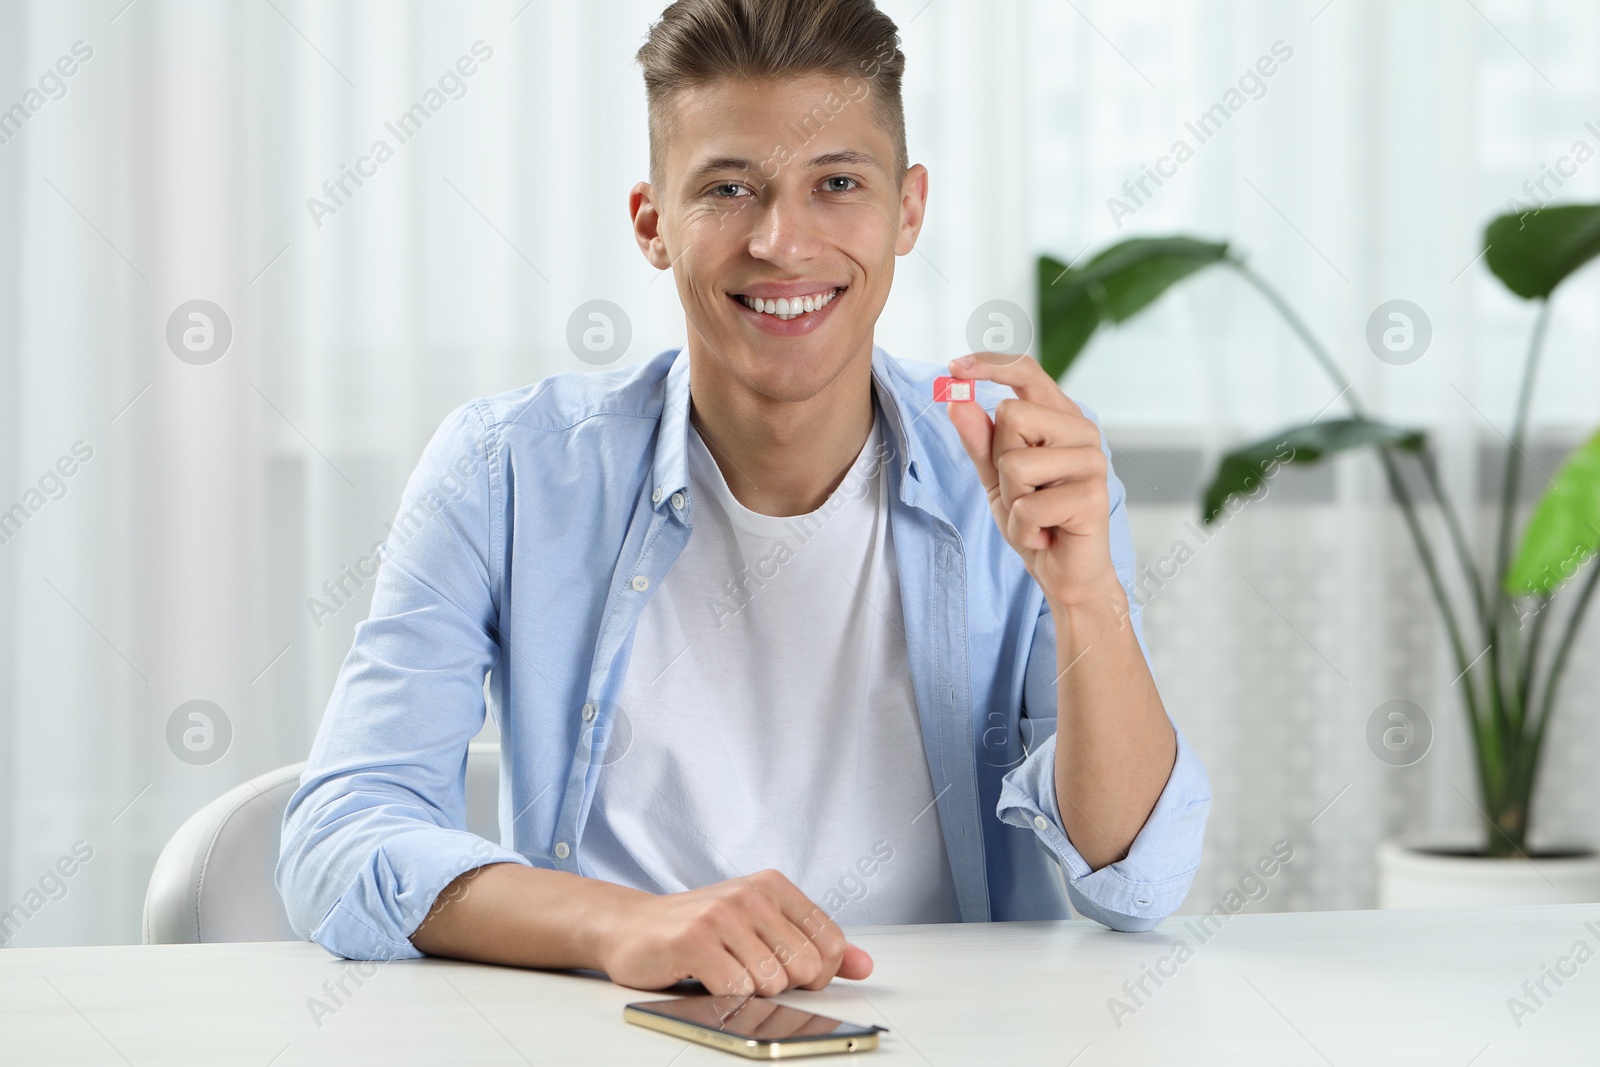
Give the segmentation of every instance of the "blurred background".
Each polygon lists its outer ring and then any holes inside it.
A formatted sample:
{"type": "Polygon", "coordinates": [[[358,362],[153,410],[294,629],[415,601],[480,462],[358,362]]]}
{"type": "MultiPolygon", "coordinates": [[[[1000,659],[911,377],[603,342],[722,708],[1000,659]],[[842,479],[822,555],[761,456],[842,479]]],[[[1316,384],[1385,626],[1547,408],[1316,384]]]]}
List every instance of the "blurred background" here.
{"type": "MultiPolygon", "coordinates": [[[[619,304],[632,332],[619,366],[685,343],[676,290],[643,260],[630,233],[625,196],[648,171],[643,88],[633,54],[664,1],[441,3],[156,0],[0,3],[0,211],[0,514],[0,727],[0,910],[21,899],[61,856],[93,850],[66,888],[5,939],[11,946],[136,942],[145,886],[158,851],[190,812],[256,773],[303,759],[372,589],[361,562],[386,535],[405,479],[442,415],[468,398],[591,366],[568,346],[568,320],[589,300],[619,304]],[[382,138],[393,153],[335,200],[326,190],[382,138]],[[429,117],[403,141],[388,127],[421,101],[429,117]],[[466,55],[475,73],[441,80],[466,55]]],[[[909,152],[931,170],[930,214],[917,250],[903,258],[875,340],[895,356],[940,362],[965,352],[972,314],[995,299],[1036,312],[1037,257],[1068,261],[1128,236],[1182,234],[1228,242],[1299,309],[1374,415],[1432,433],[1445,482],[1480,547],[1488,538],[1534,307],[1506,293],[1481,260],[1484,224],[1505,211],[1600,198],[1600,166],[1574,147],[1600,148],[1600,6],[1539,0],[1123,3],[1091,0],[880,0],[904,38],[909,152]],[[1400,298],[1421,309],[1432,340],[1408,363],[1380,359],[1366,338],[1374,309],[1400,298]],[[1183,137],[1196,151],[1136,203],[1124,189],[1183,137]],[[1243,85],[1243,104],[1201,144],[1184,127],[1243,85]],[[1240,83],[1268,55],[1275,73],[1240,83]]],[[[1215,793],[1204,862],[1185,911],[1206,911],[1280,838],[1296,850],[1255,910],[1373,907],[1375,845],[1396,834],[1472,830],[1476,790],[1453,665],[1410,544],[1369,452],[1290,470],[1206,541],[1196,536],[1202,488],[1225,450],[1345,405],[1279,317],[1230,271],[1190,279],[1133,322],[1097,335],[1064,384],[1100,415],[1125,486],[1141,561],[1194,550],[1143,598],[1146,633],[1166,706],[1206,761],[1215,793]],[[1375,708],[1410,700],[1432,723],[1432,747],[1404,767],[1376,758],[1366,732],[1375,708]]],[[[1525,455],[1546,476],[1592,428],[1600,401],[1600,280],[1589,270],[1555,298],[1525,455]]],[[[1593,843],[1600,800],[1593,628],[1577,642],[1535,800],[1536,841],[1593,843]]],[[[1530,505],[1546,485],[1532,473],[1522,481],[1530,505]]]]}

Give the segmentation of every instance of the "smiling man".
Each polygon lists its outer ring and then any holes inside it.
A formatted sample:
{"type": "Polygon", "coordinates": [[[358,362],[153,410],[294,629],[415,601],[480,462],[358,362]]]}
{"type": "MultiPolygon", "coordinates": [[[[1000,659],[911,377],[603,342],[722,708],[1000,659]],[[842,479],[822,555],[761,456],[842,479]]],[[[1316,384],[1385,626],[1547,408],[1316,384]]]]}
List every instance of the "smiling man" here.
{"type": "Polygon", "coordinates": [[[898,360],[873,344],[898,257],[912,251],[924,220],[929,174],[906,160],[897,28],[868,0],[682,0],[667,9],[639,53],[649,99],[651,178],[629,196],[636,239],[650,263],[675,275],[689,342],[624,371],[563,375],[457,407],[428,444],[400,508],[417,526],[383,566],[285,823],[278,880],[295,927],[340,956],[368,959],[441,955],[532,967],[597,969],[629,987],[662,988],[692,976],[712,991],[769,994],[868,976],[873,963],[839,925],[1068,918],[1069,906],[1115,930],[1147,930],[1181,903],[1197,866],[1210,798],[1204,769],[1166,714],[1148,667],[1123,490],[1094,414],[1067,397],[1034,360],[978,352],[941,367],[898,360]],[[501,845],[464,830],[465,750],[488,708],[502,734],[501,845]],[[933,403],[937,375],[970,380],[978,402],[933,403]]]}

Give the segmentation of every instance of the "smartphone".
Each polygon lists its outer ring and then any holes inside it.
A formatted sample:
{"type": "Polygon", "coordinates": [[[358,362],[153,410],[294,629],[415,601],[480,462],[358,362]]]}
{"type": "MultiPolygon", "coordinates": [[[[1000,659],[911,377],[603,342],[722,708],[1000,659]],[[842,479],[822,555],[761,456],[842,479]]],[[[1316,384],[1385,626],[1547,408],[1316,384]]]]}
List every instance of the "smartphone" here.
{"type": "Polygon", "coordinates": [[[626,1004],[623,1017],[630,1023],[753,1059],[772,1059],[873,1050],[879,1046],[878,1034],[887,1028],[854,1024],[787,1006],[761,997],[708,994],[626,1004]]]}

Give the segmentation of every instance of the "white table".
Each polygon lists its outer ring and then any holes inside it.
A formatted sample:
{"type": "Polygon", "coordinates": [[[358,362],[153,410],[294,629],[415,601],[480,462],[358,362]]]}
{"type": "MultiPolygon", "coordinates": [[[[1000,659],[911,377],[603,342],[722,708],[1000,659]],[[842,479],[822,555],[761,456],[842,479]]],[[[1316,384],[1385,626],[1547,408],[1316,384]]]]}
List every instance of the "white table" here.
{"type": "MultiPolygon", "coordinates": [[[[1582,942],[1600,952],[1600,904],[1463,910],[1234,915],[1203,944],[1181,916],[1147,934],[1118,934],[1087,921],[858,928],[848,933],[875,957],[876,972],[863,983],[836,981],[825,991],[785,993],[783,1002],[890,1029],[879,1051],[847,1057],[865,1063],[1116,1065],[1149,1064],[1468,1065],[1600,1063],[1600,958],[1561,965],[1576,972],[1516,1026],[1506,1002],[1582,942]],[[1169,957],[1160,987],[1148,976],[1138,1004],[1122,988],[1167,956],[1179,936],[1194,950],[1185,963],[1169,957]],[[1117,1025],[1107,1002],[1114,996],[1135,1010],[1117,1025]]],[[[332,1013],[314,1020],[309,999],[336,1007],[322,987],[351,967],[308,943],[7,950],[0,953],[0,1064],[349,1064],[584,1063],[679,1066],[748,1062],[623,1023],[623,1004],[655,997],[589,975],[535,972],[432,960],[375,965],[332,1013]]]]}

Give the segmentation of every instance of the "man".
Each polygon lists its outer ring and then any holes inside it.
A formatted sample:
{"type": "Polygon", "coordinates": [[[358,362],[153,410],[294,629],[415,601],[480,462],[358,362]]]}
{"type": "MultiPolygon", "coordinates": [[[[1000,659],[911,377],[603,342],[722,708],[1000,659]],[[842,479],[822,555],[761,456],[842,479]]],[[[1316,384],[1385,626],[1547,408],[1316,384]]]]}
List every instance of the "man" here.
{"type": "Polygon", "coordinates": [[[1033,360],[980,352],[946,368],[978,395],[936,410],[932,367],[895,360],[872,343],[897,258],[911,252],[924,219],[928,172],[907,166],[896,28],[869,0],[682,0],[668,8],[641,50],[650,108],[651,178],[629,197],[638,244],[654,266],[674,272],[690,343],[624,371],[565,375],[457,407],[430,441],[406,490],[396,533],[286,820],[278,880],[296,928],[346,958],[396,958],[432,954],[534,967],[600,969],[621,985],[658,990],[691,976],[713,991],[771,994],[868,976],[872,960],[837,925],[1058,918],[1076,910],[1117,930],[1148,929],[1180,904],[1197,866],[1210,793],[1203,767],[1170,722],[1152,679],[1133,590],[1135,567],[1121,487],[1093,414],[1065,396],[1033,360]],[[483,724],[487,699],[502,734],[501,846],[464,831],[465,748],[483,724]]]}

